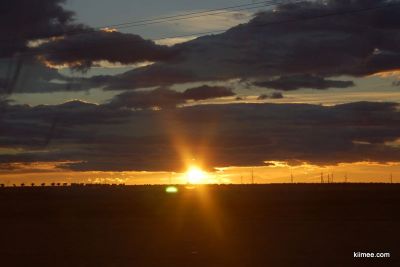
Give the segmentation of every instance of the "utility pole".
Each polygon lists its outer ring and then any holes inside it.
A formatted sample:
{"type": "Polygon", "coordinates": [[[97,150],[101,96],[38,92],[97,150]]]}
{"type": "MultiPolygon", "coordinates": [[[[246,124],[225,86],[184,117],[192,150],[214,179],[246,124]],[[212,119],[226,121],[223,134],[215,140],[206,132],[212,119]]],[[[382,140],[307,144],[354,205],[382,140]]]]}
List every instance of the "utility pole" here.
{"type": "Polygon", "coordinates": [[[251,179],[253,185],[254,183],[254,168],[252,168],[251,173],[251,179]]]}
{"type": "Polygon", "coordinates": [[[331,176],[331,182],[334,183],[334,175],[332,171],[331,176]]]}
{"type": "Polygon", "coordinates": [[[330,174],[328,172],[327,181],[329,184],[330,182],[330,174]]]}
{"type": "Polygon", "coordinates": [[[348,181],[347,173],[345,173],[345,183],[349,182],[348,181]]]}
{"type": "Polygon", "coordinates": [[[323,172],[321,172],[321,184],[324,183],[323,172]]]}
{"type": "Polygon", "coordinates": [[[393,176],[391,172],[390,177],[390,182],[392,185],[393,181],[393,176]]]}
{"type": "Polygon", "coordinates": [[[240,176],[240,183],[243,184],[243,176],[240,176]]]}
{"type": "Polygon", "coordinates": [[[292,174],[291,172],[291,182],[293,185],[294,181],[293,172],[292,174]]]}

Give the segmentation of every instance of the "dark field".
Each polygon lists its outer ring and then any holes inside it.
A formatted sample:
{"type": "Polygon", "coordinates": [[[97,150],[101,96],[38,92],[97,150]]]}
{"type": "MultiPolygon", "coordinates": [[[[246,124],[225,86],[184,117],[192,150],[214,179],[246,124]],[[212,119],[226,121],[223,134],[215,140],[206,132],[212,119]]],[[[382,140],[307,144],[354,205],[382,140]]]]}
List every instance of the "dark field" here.
{"type": "Polygon", "coordinates": [[[400,266],[400,186],[379,184],[317,184],[313,185],[248,185],[204,186],[189,190],[181,186],[178,194],[166,194],[163,186],[81,187],[68,187],[0,188],[0,225],[1,229],[0,246],[0,266],[144,266],[159,267],[265,266],[400,266]],[[391,258],[353,258],[353,252],[390,252],[391,258]]]}

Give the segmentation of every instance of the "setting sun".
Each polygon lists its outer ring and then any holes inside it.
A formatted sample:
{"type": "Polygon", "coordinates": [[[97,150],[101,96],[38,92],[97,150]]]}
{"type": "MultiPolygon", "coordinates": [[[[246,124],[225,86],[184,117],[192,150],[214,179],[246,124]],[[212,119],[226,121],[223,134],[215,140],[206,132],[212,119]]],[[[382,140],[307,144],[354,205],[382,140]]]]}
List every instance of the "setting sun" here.
{"type": "Polygon", "coordinates": [[[206,176],[205,172],[200,169],[200,168],[192,166],[193,167],[190,167],[186,174],[187,178],[187,182],[191,184],[195,184],[204,183],[206,176]]]}

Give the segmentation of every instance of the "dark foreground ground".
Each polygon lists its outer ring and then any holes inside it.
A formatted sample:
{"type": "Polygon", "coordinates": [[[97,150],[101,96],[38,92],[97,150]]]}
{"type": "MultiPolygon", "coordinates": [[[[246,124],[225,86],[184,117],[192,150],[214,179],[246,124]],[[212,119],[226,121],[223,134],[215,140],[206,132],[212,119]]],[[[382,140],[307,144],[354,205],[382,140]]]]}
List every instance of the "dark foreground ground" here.
{"type": "Polygon", "coordinates": [[[166,194],[162,186],[90,187],[0,188],[0,266],[99,266],[200,267],[291,266],[400,266],[400,185],[366,184],[362,185],[342,184],[323,185],[278,185],[212,186],[189,189],[181,186],[178,194],[166,194]],[[391,258],[353,258],[353,252],[390,252],[391,258]]]}

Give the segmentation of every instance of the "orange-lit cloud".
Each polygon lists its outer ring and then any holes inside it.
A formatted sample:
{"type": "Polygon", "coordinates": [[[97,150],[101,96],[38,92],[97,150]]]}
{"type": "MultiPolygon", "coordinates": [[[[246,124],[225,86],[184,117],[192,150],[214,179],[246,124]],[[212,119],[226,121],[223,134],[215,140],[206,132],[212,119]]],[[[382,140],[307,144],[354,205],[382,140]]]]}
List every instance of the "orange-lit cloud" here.
{"type": "Polygon", "coordinates": [[[396,69],[395,70],[385,71],[376,73],[371,75],[372,77],[374,76],[383,78],[396,77],[400,77],[400,70],[396,69]]]}
{"type": "Polygon", "coordinates": [[[118,30],[114,28],[106,27],[104,28],[99,29],[104,32],[109,32],[110,33],[114,32],[118,32],[118,30]]]}

